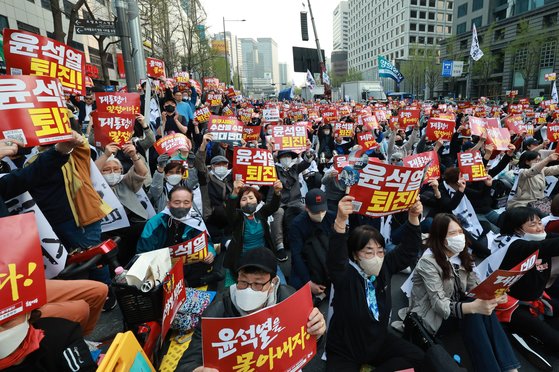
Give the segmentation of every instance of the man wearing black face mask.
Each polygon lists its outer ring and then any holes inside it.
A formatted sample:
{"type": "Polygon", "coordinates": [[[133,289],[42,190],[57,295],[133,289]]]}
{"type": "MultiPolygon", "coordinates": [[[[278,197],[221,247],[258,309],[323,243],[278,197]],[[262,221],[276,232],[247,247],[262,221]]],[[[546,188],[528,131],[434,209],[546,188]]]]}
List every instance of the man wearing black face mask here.
{"type": "Polygon", "coordinates": [[[164,101],[163,110],[161,116],[162,116],[161,135],[164,136],[173,133],[181,133],[187,135],[188,129],[188,123],[185,117],[180,116],[176,110],[176,103],[173,98],[169,98],[164,101]]]}
{"type": "MultiPolygon", "coordinates": [[[[147,252],[182,243],[194,238],[207,230],[206,226],[199,214],[191,214],[193,193],[189,188],[182,186],[176,186],[168,194],[169,200],[166,208],[160,213],[151,218],[146,224],[136,247],[137,253],[147,252]]],[[[188,286],[195,287],[216,282],[224,278],[220,272],[213,270],[213,264],[216,253],[210,238],[208,245],[208,256],[202,261],[184,265],[184,275],[188,286]]]]}

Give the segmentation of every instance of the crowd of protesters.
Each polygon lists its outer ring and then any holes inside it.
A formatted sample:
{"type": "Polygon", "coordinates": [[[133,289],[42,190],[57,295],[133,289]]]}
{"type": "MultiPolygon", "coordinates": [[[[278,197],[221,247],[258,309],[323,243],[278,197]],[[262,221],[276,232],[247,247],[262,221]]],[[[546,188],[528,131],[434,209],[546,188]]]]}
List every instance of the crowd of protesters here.
{"type": "MultiPolygon", "coordinates": [[[[513,371],[521,366],[505,333],[535,338],[555,356],[559,351],[559,293],[555,279],[559,273],[559,241],[555,236],[559,214],[559,156],[555,151],[557,143],[548,141],[549,126],[559,125],[557,103],[513,100],[491,101],[484,98],[471,102],[383,101],[353,102],[256,100],[220,90],[221,104],[213,107],[206,103],[207,93],[194,84],[152,86],[150,102],[145,102],[145,82],[141,88],[141,113],[147,105],[150,117],[137,114],[132,140],[123,145],[94,146],[96,125],[90,114],[96,110],[95,93],[68,99],[74,139],[31,151],[16,141],[0,140],[3,176],[0,180],[0,196],[5,201],[28,190],[67,251],[97,245],[110,236],[120,236],[118,260],[123,267],[137,254],[176,245],[207,231],[209,237],[208,254],[202,262],[183,266],[187,287],[210,286],[223,289],[205,312],[209,317],[232,317],[245,315],[280,302],[310,281],[315,308],[309,316],[308,333],[324,340],[328,371],[359,371],[363,365],[374,365],[375,371],[432,370],[438,365],[423,346],[388,332],[392,308],[391,277],[399,272],[412,273],[408,311],[433,338],[460,328],[475,371],[513,371]],[[407,157],[435,150],[438,157],[441,177],[425,183],[411,209],[382,218],[357,215],[335,159],[363,149],[357,135],[371,132],[376,144],[364,152],[369,159],[400,167],[407,157]],[[198,120],[195,112],[207,106],[212,114],[237,116],[247,126],[259,127],[259,140],[243,141],[240,146],[272,150],[278,179],[273,185],[259,187],[232,175],[233,145],[215,141],[206,122],[198,120]],[[505,248],[500,268],[510,269],[539,249],[537,264],[505,294],[492,300],[473,299],[466,293],[481,281],[473,266],[505,248]],[[487,134],[472,135],[470,117],[506,119],[520,103],[524,130],[512,134],[506,149],[498,150],[487,134]],[[97,167],[125,210],[130,226],[102,234],[101,221],[112,209],[93,188],[90,167],[97,167]],[[306,124],[308,141],[304,151],[275,151],[271,127],[299,123],[306,124]],[[459,152],[480,152],[488,177],[475,183],[464,179],[457,162],[459,152]],[[434,140],[425,135],[428,121],[438,116],[453,118],[456,129],[449,140],[434,140]],[[153,147],[158,138],[178,132],[188,137],[188,144],[173,154],[158,154],[153,147]],[[420,110],[419,120],[409,126],[390,119],[409,108],[420,110]],[[351,123],[353,135],[343,138],[336,129],[335,122],[351,123]],[[150,218],[146,206],[135,195],[143,188],[156,214],[150,218]],[[279,121],[267,122],[262,113],[268,108],[278,108],[279,121]],[[334,123],[321,114],[336,109],[337,114],[334,123]],[[375,116],[375,126],[364,123],[363,116],[375,116]],[[326,325],[329,304],[331,318],[326,325]]],[[[89,280],[70,287],[49,280],[51,291],[39,321],[37,312],[0,325],[0,370],[64,370],[69,368],[60,351],[72,345],[83,352],[83,338],[93,329],[102,309],[110,312],[116,305],[115,295],[109,287],[113,274],[104,266],[90,271],[89,280]],[[82,324],[81,333],[67,324],[50,323],[46,317],[58,317],[82,324]]],[[[214,371],[203,366],[200,325],[179,364],[178,370],[214,371]]],[[[94,368],[85,361],[74,370],[94,368]]],[[[9,213],[4,203],[0,203],[3,217],[9,213]]]]}

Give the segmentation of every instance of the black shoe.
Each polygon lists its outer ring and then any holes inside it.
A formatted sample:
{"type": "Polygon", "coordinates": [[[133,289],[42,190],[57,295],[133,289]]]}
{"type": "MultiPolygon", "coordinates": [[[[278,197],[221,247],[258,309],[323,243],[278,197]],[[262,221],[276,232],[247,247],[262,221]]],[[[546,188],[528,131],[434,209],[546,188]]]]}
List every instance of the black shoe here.
{"type": "Polygon", "coordinates": [[[276,257],[279,262],[284,262],[288,260],[288,255],[285,249],[279,249],[281,250],[277,250],[275,254],[276,254],[276,257]]]}
{"type": "Polygon", "coordinates": [[[219,271],[215,270],[210,273],[204,275],[200,278],[200,282],[204,285],[216,283],[224,279],[225,276],[219,271]]]}
{"type": "Polygon", "coordinates": [[[109,287],[108,295],[105,303],[102,310],[103,312],[107,312],[112,310],[116,307],[117,303],[116,297],[112,288],[109,287]]]}

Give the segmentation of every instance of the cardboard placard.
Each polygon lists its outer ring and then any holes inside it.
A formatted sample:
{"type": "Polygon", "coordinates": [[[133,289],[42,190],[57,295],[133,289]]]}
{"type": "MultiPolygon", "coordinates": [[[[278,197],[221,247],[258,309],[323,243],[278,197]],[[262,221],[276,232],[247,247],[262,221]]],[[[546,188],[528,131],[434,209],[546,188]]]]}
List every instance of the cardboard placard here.
{"type": "Polygon", "coordinates": [[[161,138],[153,145],[155,149],[159,155],[165,154],[172,155],[176,152],[182,148],[186,148],[189,151],[191,147],[190,141],[188,139],[184,134],[179,133],[175,133],[161,138]]]}
{"type": "Polygon", "coordinates": [[[52,39],[25,31],[5,28],[3,33],[4,53],[6,65],[6,72],[11,75],[30,75],[57,78],[66,92],[77,95],[85,95],[85,57],[84,53],[65,44],[52,39]]]}
{"type": "Polygon", "coordinates": [[[559,123],[549,123],[547,127],[547,139],[552,142],[559,142],[559,123]]]}
{"type": "Polygon", "coordinates": [[[276,125],[272,127],[272,135],[274,143],[274,150],[291,150],[297,152],[302,152],[306,150],[307,142],[307,129],[305,125],[276,125]]]}
{"type": "Polygon", "coordinates": [[[244,125],[234,117],[211,115],[209,121],[207,131],[208,133],[212,134],[214,142],[228,143],[234,146],[240,145],[241,143],[244,125]]]}
{"type": "Polygon", "coordinates": [[[260,125],[256,126],[247,126],[245,125],[243,129],[243,140],[247,142],[256,141],[260,140],[261,127],[260,125]]]}
{"type": "Polygon", "coordinates": [[[425,152],[409,156],[404,158],[403,161],[404,166],[423,169],[423,168],[427,167],[425,178],[423,183],[425,184],[432,180],[438,180],[441,176],[440,168],[439,159],[438,155],[436,151],[432,150],[432,151],[425,152]]]}
{"type": "Polygon", "coordinates": [[[358,118],[358,123],[363,126],[363,130],[366,131],[371,131],[379,128],[379,124],[376,116],[369,114],[365,114],[363,115],[359,115],[358,118]]]}
{"type": "Polygon", "coordinates": [[[333,129],[334,137],[353,137],[354,135],[354,123],[342,122],[338,122],[333,125],[333,129]]]}
{"type": "Polygon", "coordinates": [[[316,353],[316,338],[308,335],[306,325],[313,306],[309,283],[288,298],[279,303],[243,317],[225,318],[202,318],[203,366],[209,368],[214,368],[224,371],[254,370],[263,371],[298,371],[311,360],[316,353]]]}
{"type": "Polygon", "coordinates": [[[510,143],[510,133],[507,128],[503,128],[487,127],[487,142],[491,144],[495,145],[497,151],[507,151],[510,143]]]}
{"type": "Polygon", "coordinates": [[[280,118],[280,113],[278,108],[269,108],[262,110],[262,118],[264,122],[279,122],[280,118]]]}
{"type": "Polygon", "coordinates": [[[146,65],[147,75],[152,78],[158,79],[162,78],[166,78],[165,67],[165,62],[162,60],[157,59],[148,57],[147,59],[146,57],[146,65]]]}
{"type": "Polygon", "coordinates": [[[71,139],[72,137],[68,113],[61,84],[56,78],[37,76],[0,76],[0,138],[16,140],[23,143],[25,147],[32,147],[40,145],[47,145],[71,139]]]}
{"type": "Polygon", "coordinates": [[[451,140],[453,134],[455,130],[455,122],[451,120],[442,119],[434,118],[430,118],[427,125],[426,130],[426,138],[430,141],[436,141],[439,139],[447,140],[451,140]]]}
{"type": "Polygon", "coordinates": [[[171,257],[175,258],[181,256],[183,264],[190,264],[202,261],[208,256],[208,234],[204,231],[195,237],[182,243],[177,244],[169,247],[171,257]]]}
{"type": "Polygon", "coordinates": [[[481,154],[478,150],[474,152],[468,151],[466,152],[461,152],[457,154],[458,162],[459,169],[461,174],[465,181],[469,182],[473,182],[486,180],[488,176],[487,172],[483,163],[483,159],[481,154]]]}
{"type": "Polygon", "coordinates": [[[194,116],[198,123],[203,123],[208,122],[211,115],[211,113],[208,108],[208,107],[205,106],[200,108],[195,111],[194,116]]]}
{"type": "Polygon", "coordinates": [[[245,183],[253,185],[272,185],[277,179],[276,170],[272,153],[268,149],[250,148],[243,148],[237,147],[234,149],[233,164],[233,174],[235,180],[242,179],[245,183]]]}
{"type": "Polygon", "coordinates": [[[140,95],[137,93],[123,93],[113,92],[111,93],[96,93],[95,96],[97,111],[115,114],[140,114],[140,95]]]}
{"type": "Polygon", "coordinates": [[[420,110],[418,109],[404,109],[399,112],[398,117],[400,128],[407,128],[418,124],[419,123],[420,115],[420,110]]]}
{"type": "Polygon", "coordinates": [[[357,134],[357,143],[366,151],[380,146],[377,142],[375,136],[370,132],[363,132],[357,134]]]}
{"type": "Polygon", "coordinates": [[[513,116],[506,117],[504,120],[506,126],[509,130],[511,133],[518,134],[522,134],[523,132],[527,132],[527,127],[523,120],[522,115],[511,115],[513,116]]]}
{"type": "Polygon", "coordinates": [[[136,115],[132,114],[113,114],[105,112],[98,112],[96,111],[91,113],[94,128],[95,146],[100,147],[104,147],[108,144],[113,142],[121,146],[129,141],[133,134],[136,115]]]}
{"type": "Polygon", "coordinates": [[[161,325],[161,343],[163,343],[170,328],[172,322],[181,306],[185,303],[186,299],[185,287],[182,261],[177,261],[166,277],[163,286],[163,309],[161,325]]]}
{"type": "Polygon", "coordinates": [[[468,123],[470,127],[471,133],[473,135],[479,136],[486,135],[486,127],[487,125],[486,120],[487,119],[470,116],[468,120],[468,123]]]}

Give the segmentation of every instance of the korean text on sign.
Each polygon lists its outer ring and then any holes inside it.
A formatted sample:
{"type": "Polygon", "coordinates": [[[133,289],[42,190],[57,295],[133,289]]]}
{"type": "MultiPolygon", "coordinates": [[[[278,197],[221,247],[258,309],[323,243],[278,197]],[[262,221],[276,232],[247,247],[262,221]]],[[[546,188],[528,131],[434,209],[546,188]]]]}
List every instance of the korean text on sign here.
{"type": "Polygon", "coordinates": [[[291,150],[297,152],[302,152],[306,150],[307,140],[307,130],[305,125],[279,125],[275,126],[272,126],[272,135],[274,143],[274,150],[291,150]]]}
{"type": "Polygon", "coordinates": [[[233,166],[233,172],[235,179],[243,179],[245,183],[257,185],[272,185],[277,179],[276,170],[272,153],[265,149],[243,148],[238,147],[234,149],[233,166]]]}
{"type": "Polygon", "coordinates": [[[84,53],[52,39],[24,31],[9,29],[4,29],[3,40],[4,38],[4,50],[7,72],[13,75],[31,75],[58,78],[65,91],[79,95],[85,95],[85,60],[84,53]]]}
{"type": "Polygon", "coordinates": [[[0,324],[18,315],[30,312],[46,303],[46,292],[44,267],[40,241],[35,217],[32,212],[19,215],[0,218],[0,232],[4,243],[0,251],[0,324]]]}
{"type": "Polygon", "coordinates": [[[268,122],[277,122],[280,120],[280,116],[279,109],[277,108],[267,108],[262,111],[262,113],[263,121],[268,122]]]}
{"type": "Polygon", "coordinates": [[[238,120],[234,117],[230,117],[222,116],[211,115],[209,120],[208,129],[208,133],[212,134],[213,138],[213,141],[217,142],[228,143],[235,146],[241,144],[242,137],[243,133],[243,124],[238,120]]]}
{"type": "Polygon", "coordinates": [[[501,128],[487,127],[487,135],[488,143],[495,145],[497,151],[507,151],[510,143],[510,131],[506,128],[501,128]]]}
{"type": "Polygon", "coordinates": [[[189,139],[185,135],[180,133],[176,133],[163,137],[157,141],[154,146],[158,154],[168,154],[172,156],[174,153],[181,149],[185,149],[190,150],[191,146],[189,139]]]}
{"type": "Polygon", "coordinates": [[[222,105],[222,95],[218,93],[211,93],[207,95],[206,100],[206,104],[207,104],[212,107],[218,107],[222,105]]]}
{"type": "Polygon", "coordinates": [[[475,152],[464,152],[458,153],[458,163],[460,171],[464,180],[470,182],[479,181],[487,179],[487,174],[480,151],[475,152]]]}
{"type": "Polygon", "coordinates": [[[381,146],[377,143],[377,142],[374,135],[370,132],[363,132],[365,133],[361,133],[357,134],[357,141],[359,145],[361,145],[364,150],[367,150],[381,146]]]}
{"type": "Polygon", "coordinates": [[[434,118],[430,118],[427,125],[426,130],[426,138],[431,141],[435,141],[439,139],[447,140],[451,140],[455,127],[455,121],[451,120],[442,119],[434,118]]]}
{"type": "Polygon", "coordinates": [[[547,137],[550,142],[559,142],[559,124],[557,123],[550,123],[547,127],[547,137]]]}
{"type": "Polygon", "coordinates": [[[420,110],[418,109],[405,109],[400,111],[398,116],[400,128],[404,129],[411,126],[418,124],[420,117],[420,110]]]}
{"type": "Polygon", "coordinates": [[[316,339],[307,333],[306,326],[307,319],[312,309],[312,302],[309,283],[293,295],[276,305],[243,317],[231,318],[202,318],[203,363],[205,367],[214,368],[225,371],[287,371],[298,370],[308,363],[316,353],[316,339]]]}
{"type": "Polygon", "coordinates": [[[258,141],[260,137],[261,127],[260,125],[256,126],[244,126],[243,133],[243,140],[247,142],[256,141],[258,141]]]}
{"type": "Polygon", "coordinates": [[[71,130],[68,115],[68,110],[65,104],[62,86],[56,78],[33,76],[8,76],[0,76],[0,138],[18,140],[27,147],[51,144],[71,139],[71,130]]]}
{"type": "Polygon", "coordinates": [[[201,107],[195,111],[194,116],[198,123],[203,123],[208,122],[209,119],[211,115],[211,113],[208,108],[209,107],[201,107]]]}
{"type": "Polygon", "coordinates": [[[163,343],[166,335],[171,327],[171,324],[181,306],[186,302],[186,296],[183,269],[182,265],[179,260],[173,266],[163,283],[163,308],[161,324],[161,342],[163,343]]]}
{"type": "Polygon", "coordinates": [[[161,60],[153,58],[148,58],[146,59],[147,69],[147,75],[150,77],[158,79],[159,78],[165,78],[166,74],[165,73],[165,62],[161,60]]]}
{"type": "Polygon", "coordinates": [[[133,135],[135,119],[135,115],[131,114],[124,114],[116,115],[104,112],[93,112],[92,117],[94,125],[94,129],[95,145],[99,147],[103,147],[110,143],[116,143],[120,146],[128,142],[133,135]]]}
{"type": "Polygon", "coordinates": [[[206,232],[202,232],[202,233],[192,239],[179,244],[175,245],[169,247],[171,257],[181,257],[184,264],[189,264],[201,261],[205,259],[208,255],[208,238],[206,232]]]}
{"type": "Polygon", "coordinates": [[[115,114],[136,114],[140,112],[140,95],[137,93],[96,93],[95,97],[96,101],[97,111],[115,114]]]}
{"type": "Polygon", "coordinates": [[[439,158],[437,153],[433,150],[434,151],[425,152],[418,154],[412,155],[404,158],[403,161],[404,166],[416,168],[424,168],[427,166],[424,183],[426,183],[432,180],[438,180],[441,175],[440,171],[439,158]]]}
{"type": "Polygon", "coordinates": [[[397,166],[374,162],[374,163],[369,162],[360,172],[359,180],[357,184],[351,187],[350,195],[355,197],[354,205],[354,209],[356,213],[369,216],[381,216],[399,212],[409,209],[415,201],[423,181],[424,169],[412,168],[397,166]]]}
{"type": "Polygon", "coordinates": [[[343,122],[339,122],[334,124],[334,136],[341,137],[353,137],[354,135],[354,124],[352,123],[343,122]]]}

